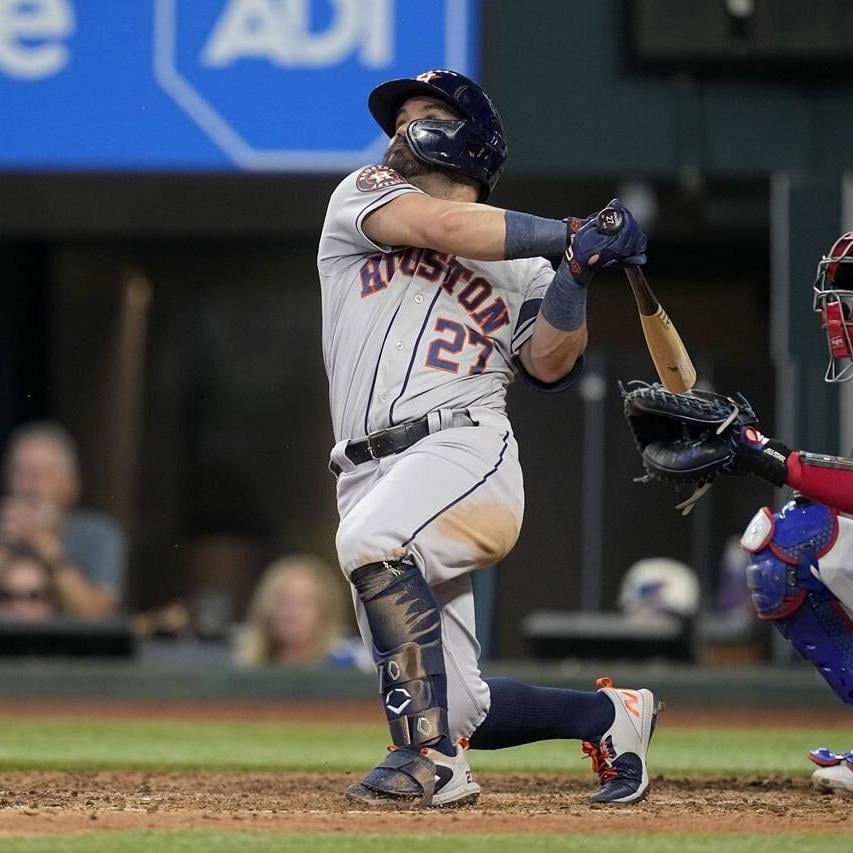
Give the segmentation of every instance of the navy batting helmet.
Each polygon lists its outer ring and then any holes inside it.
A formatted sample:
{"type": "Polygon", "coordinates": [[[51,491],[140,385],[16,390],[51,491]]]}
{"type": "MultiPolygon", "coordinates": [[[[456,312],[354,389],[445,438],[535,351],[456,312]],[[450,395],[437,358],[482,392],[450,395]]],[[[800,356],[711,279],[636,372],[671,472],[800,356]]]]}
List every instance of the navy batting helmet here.
{"type": "Polygon", "coordinates": [[[391,80],[380,85],[371,92],[368,102],[369,110],[388,137],[394,137],[397,113],[407,99],[419,96],[433,98],[446,104],[460,116],[460,120],[436,120],[422,119],[411,122],[407,129],[407,140],[415,156],[424,162],[459,172],[478,181],[481,186],[480,200],[485,199],[497,183],[507,158],[507,150],[501,118],[489,97],[478,84],[461,74],[448,70],[430,70],[413,78],[391,80]]]}

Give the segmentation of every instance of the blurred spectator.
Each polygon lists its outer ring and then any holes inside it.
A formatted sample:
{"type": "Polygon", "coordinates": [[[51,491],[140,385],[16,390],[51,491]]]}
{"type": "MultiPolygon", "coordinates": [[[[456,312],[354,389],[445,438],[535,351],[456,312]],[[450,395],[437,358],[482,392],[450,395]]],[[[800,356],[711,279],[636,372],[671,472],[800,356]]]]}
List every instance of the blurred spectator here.
{"type": "Polygon", "coordinates": [[[657,557],[640,560],[634,563],[623,578],[618,602],[623,613],[633,621],[649,620],[662,615],[677,617],[684,620],[691,620],[698,612],[700,593],[698,580],[692,568],[681,562],[667,557],[657,557]]]}
{"type": "Polygon", "coordinates": [[[734,534],[727,539],[720,562],[719,583],[717,595],[717,612],[733,622],[749,625],[755,621],[755,611],[747,581],[747,567],[751,557],[740,545],[740,534],[734,534]]]}
{"type": "Polygon", "coordinates": [[[239,661],[247,665],[328,663],[333,665],[372,668],[372,664],[360,640],[351,641],[343,637],[343,583],[340,574],[317,557],[303,555],[278,560],[268,567],[258,584],[250,602],[247,623],[239,652],[239,661]]]}
{"type": "Polygon", "coordinates": [[[0,620],[31,621],[45,621],[61,615],[63,609],[59,591],[56,585],[52,566],[33,550],[25,548],[2,548],[0,552],[0,620]]]}
{"type": "Polygon", "coordinates": [[[100,617],[112,614],[118,609],[125,571],[126,545],[124,534],[111,518],[93,511],[75,508],[80,492],[79,470],[76,447],[69,433],[59,423],[35,422],[23,426],[14,432],[7,447],[4,469],[7,493],[0,507],[0,542],[8,545],[29,547],[44,561],[54,567],[54,578],[71,616],[100,617]]]}

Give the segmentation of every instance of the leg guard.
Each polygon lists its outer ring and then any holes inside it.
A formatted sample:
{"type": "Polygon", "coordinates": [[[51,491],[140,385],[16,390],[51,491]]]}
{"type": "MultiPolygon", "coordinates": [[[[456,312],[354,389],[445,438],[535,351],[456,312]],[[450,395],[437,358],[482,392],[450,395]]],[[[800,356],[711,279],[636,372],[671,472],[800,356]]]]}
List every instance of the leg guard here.
{"type": "Polygon", "coordinates": [[[410,561],[372,563],[355,570],[351,579],[364,606],[373,638],[373,651],[379,674],[381,692],[393,743],[397,746],[417,749],[426,745],[450,747],[447,707],[447,683],[442,644],[439,612],[431,589],[421,573],[410,561]]]}
{"type": "Polygon", "coordinates": [[[744,548],[753,555],[747,570],[747,580],[759,617],[772,620],[782,634],[805,659],[811,661],[844,703],[853,705],[853,624],[840,602],[820,580],[819,561],[834,545],[838,530],[837,513],[826,506],[794,500],[776,514],[764,507],[751,521],[741,541],[744,548]]]}
{"type": "Polygon", "coordinates": [[[450,737],[446,707],[441,707],[442,697],[438,696],[435,681],[437,676],[446,679],[442,648],[440,642],[427,645],[405,644],[376,659],[380,678],[380,686],[393,743],[398,746],[418,747],[432,743],[442,735],[450,737]]]}
{"type": "Polygon", "coordinates": [[[809,592],[802,607],[791,616],[775,621],[776,626],[804,658],[811,661],[844,703],[853,705],[853,624],[837,599],[827,589],[823,596],[809,592]]]}

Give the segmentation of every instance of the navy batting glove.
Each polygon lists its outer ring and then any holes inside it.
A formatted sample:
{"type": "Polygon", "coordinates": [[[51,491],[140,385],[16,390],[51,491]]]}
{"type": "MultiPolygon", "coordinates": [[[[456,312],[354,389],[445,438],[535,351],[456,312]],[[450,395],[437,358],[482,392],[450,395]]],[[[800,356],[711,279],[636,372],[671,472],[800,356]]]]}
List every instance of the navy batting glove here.
{"type": "MultiPolygon", "coordinates": [[[[621,267],[645,264],[647,238],[627,208],[617,199],[613,199],[607,206],[621,210],[623,218],[622,228],[616,233],[610,234],[599,231],[595,216],[582,223],[572,235],[566,253],[566,259],[573,276],[582,284],[587,285],[599,269],[610,267],[621,267]]],[[[569,221],[569,231],[579,220],[569,221]]]]}
{"type": "Polygon", "coordinates": [[[571,216],[567,217],[563,220],[567,226],[567,247],[574,235],[585,225],[595,219],[596,215],[595,213],[583,218],[571,216]]]}

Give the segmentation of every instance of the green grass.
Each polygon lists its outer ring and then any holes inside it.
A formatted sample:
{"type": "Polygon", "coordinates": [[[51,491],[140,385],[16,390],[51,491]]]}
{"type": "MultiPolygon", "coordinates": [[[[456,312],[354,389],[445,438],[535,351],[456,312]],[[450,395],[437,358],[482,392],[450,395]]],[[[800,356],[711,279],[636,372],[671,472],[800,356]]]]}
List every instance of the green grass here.
{"type": "MultiPolygon", "coordinates": [[[[8,718],[0,723],[0,770],[54,769],[59,770],[99,769],[338,772],[372,767],[382,754],[388,737],[382,725],[305,725],[262,723],[213,723],[149,721],[21,720],[8,718]]],[[[821,744],[844,750],[853,745],[853,729],[667,729],[664,721],[655,737],[649,759],[652,774],[681,775],[756,774],[806,775],[811,771],[805,752],[821,744]]],[[[470,758],[475,771],[587,773],[589,764],[582,760],[578,744],[548,742],[492,752],[471,751],[470,758]]]]}
{"type": "Polygon", "coordinates": [[[830,849],[839,853],[853,849],[850,835],[728,835],[724,836],[673,834],[587,834],[567,836],[551,835],[407,835],[401,848],[389,835],[336,833],[287,834],[258,832],[236,832],[232,833],[143,831],[89,833],[73,836],[55,836],[36,838],[3,838],[2,847],[4,853],[148,853],[155,849],[159,853],[247,853],[285,851],[320,853],[373,853],[377,851],[405,849],[406,853],[435,853],[440,850],[458,853],[487,853],[522,849],[527,853],[590,853],[625,853],[717,853],[724,848],[727,853],[819,853],[830,849]]]}

